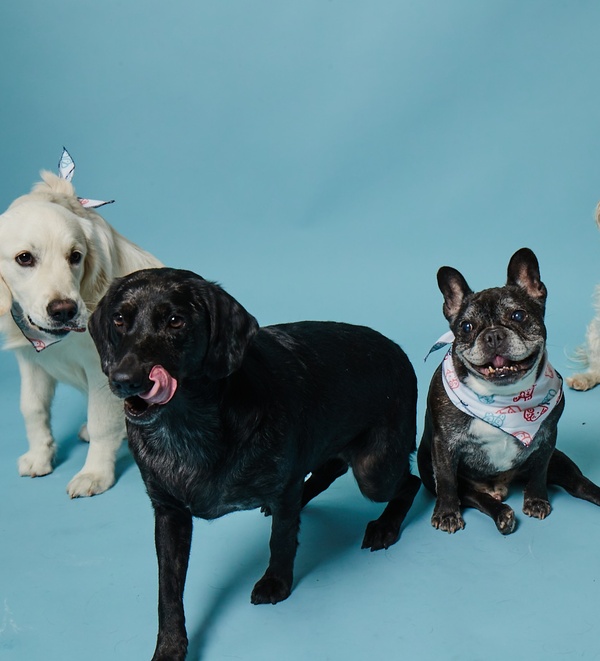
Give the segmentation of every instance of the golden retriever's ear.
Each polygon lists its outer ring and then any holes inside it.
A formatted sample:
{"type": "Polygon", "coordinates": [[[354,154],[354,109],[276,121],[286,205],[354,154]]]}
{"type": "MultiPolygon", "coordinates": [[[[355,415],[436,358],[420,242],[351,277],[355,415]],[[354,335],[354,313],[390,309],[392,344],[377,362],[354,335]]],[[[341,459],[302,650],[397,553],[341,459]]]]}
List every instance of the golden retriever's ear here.
{"type": "Polygon", "coordinates": [[[0,275],[0,316],[8,313],[12,305],[12,295],[10,291],[3,278],[0,275]]]}

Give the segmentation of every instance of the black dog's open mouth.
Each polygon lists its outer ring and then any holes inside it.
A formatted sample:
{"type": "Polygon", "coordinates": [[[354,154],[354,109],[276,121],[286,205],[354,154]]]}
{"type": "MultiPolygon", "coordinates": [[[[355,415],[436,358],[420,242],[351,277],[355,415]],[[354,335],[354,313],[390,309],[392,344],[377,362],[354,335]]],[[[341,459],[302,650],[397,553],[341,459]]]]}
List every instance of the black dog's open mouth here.
{"type": "Polygon", "coordinates": [[[126,397],[124,401],[124,408],[127,416],[132,419],[141,419],[152,409],[156,408],[156,406],[147,402],[139,396],[126,397]]]}
{"type": "Polygon", "coordinates": [[[485,378],[489,380],[507,380],[516,381],[530,371],[537,361],[538,353],[537,352],[519,361],[514,361],[502,356],[496,355],[489,363],[482,365],[471,365],[475,370],[485,378]]]}

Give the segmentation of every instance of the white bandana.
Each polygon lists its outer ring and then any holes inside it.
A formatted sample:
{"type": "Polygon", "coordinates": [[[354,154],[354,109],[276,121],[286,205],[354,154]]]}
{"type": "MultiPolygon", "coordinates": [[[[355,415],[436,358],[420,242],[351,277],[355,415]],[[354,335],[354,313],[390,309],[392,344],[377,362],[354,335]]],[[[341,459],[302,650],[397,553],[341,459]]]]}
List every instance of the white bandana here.
{"type": "MultiPolygon", "coordinates": [[[[457,408],[472,417],[477,418],[513,436],[528,448],[543,422],[562,399],[562,378],[550,364],[545,353],[541,376],[532,386],[516,395],[501,395],[497,394],[479,395],[459,380],[456,374],[452,358],[452,348],[450,348],[444,358],[442,365],[442,381],[448,397],[457,408]]],[[[447,343],[448,333],[435,344],[437,349],[447,343]]]]}

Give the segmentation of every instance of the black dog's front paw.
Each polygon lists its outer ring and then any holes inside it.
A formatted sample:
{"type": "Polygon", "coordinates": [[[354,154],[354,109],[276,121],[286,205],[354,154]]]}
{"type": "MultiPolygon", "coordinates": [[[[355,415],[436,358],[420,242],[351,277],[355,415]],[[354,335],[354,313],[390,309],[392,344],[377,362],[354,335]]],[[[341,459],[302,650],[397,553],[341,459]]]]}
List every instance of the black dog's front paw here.
{"type": "Polygon", "coordinates": [[[255,585],[251,595],[251,603],[255,605],[264,604],[275,604],[286,599],[291,594],[291,583],[277,576],[268,576],[264,575],[255,585]]]}
{"type": "Polygon", "coordinates": [[[387,549],[395,543],[399,538],[399,525],[388,522],[383,522],[379,520],[375,520],[368,523],[363,540],[361,548],[364,549],[368,548],[372,551],[387,549]]]}
{"type": "Polygon", "coordinates": [[[538,498],[524,498],[523,512],[528,516],[540,519],[546,518],[551,513],[551,505],[546,499],[538,498]]]}
{"type": "Polygon", "coordinates": [[[431,521],[432,525],[437,529],[450,533],[454,533],[458,530],[464,529],[465,523],[459,511],[434,511],[431,521]]]}

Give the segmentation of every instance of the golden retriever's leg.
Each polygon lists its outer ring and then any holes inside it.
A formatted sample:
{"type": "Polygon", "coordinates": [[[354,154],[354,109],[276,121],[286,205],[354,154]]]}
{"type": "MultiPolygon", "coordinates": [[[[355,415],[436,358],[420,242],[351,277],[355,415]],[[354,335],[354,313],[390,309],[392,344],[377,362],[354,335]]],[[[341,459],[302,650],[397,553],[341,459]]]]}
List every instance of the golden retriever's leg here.
{"type": "Polygon", "coordinates": [[[22,414],[24,418],[29,445],[29,450],[19,458],[18,464],[19,475],[36,477],[51,473],[53,469],[52,464],[56,450],[50,427],[50,408],[56,385],[56,380],[41,367],[27,358],[25,352],[16,352],[21,378],[21,396],[20,405],[22,414]]]}
{"type": "Polygon", "coordinates": [[[596,312],[595,316],[587,327],[586,338],[586,344],[580,353],[582,360],[584,359],[587,364],[587,370],[583,372],[575,374],[570,377],[566,378],[567,385],[576,390],[584,391],[592,388],[600,382],[600,287],[596,287],[594,305],[596,312]]]}
{"type": "Polygon", "coordinates": [[[80,472],[75,475],[68,485],[67,492],[71,498],[97,495],[107,490],[114,484],[115,478],[114,471],[116,454],[126,434],[122,401],[112,394],[104,377],[101,374],[97,382],[90,383],[88,395],[88,415],[87,430],[89,437],[89,447],[85,464],[80,472]]]}

